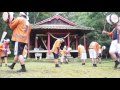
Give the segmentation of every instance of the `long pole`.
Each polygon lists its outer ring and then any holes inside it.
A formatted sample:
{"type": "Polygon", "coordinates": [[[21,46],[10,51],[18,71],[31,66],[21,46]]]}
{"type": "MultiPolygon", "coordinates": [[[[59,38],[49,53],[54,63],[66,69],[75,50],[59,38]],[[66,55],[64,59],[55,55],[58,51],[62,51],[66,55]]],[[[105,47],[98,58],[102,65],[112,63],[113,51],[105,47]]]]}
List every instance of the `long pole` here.
{"type": "Polygon", "coordinates": [[[68,47],[70,47],[70,33],[68,36],[68,47]]]}
{"type": "Polygon", "coordinates": [[[30,58],[30,34],[28,37],[28,58],[30,58]]]}
{"type": "Polygon", "coordinates": [[[38,48],[38,37],[36,35],[35,40],[35,48],[38,48]]]}
{"type": "Polygon", "coordinates": [[[76,35],[76,51],[78,47],[78,35],[76,35]]]}
{"type": "Polygon", "coordinates": [[[84,46],[86,50],[86,35],[84,33],[84,46]]]}
{"type": "Polygon", "coordinates": [[[50,53],[50,33],[48,31],[48,45],[47,43],[48,50],[49,55],[50,53]]]}

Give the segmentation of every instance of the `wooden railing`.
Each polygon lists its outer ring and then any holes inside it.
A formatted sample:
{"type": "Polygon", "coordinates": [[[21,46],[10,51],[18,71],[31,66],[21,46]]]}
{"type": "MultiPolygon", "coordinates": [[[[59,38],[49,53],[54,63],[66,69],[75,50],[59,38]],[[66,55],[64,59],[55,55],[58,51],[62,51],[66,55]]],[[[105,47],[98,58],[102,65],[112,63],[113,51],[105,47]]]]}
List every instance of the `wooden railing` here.
{"type": "MultiPolygon", "coordinates": [[[[49,51],[47,50],[30,50],[30,53],[47,53],[49,51]]],[[[77,53],[79,51],[75,50],[72,50],[69,52],[73,53],[77,53]]]]}

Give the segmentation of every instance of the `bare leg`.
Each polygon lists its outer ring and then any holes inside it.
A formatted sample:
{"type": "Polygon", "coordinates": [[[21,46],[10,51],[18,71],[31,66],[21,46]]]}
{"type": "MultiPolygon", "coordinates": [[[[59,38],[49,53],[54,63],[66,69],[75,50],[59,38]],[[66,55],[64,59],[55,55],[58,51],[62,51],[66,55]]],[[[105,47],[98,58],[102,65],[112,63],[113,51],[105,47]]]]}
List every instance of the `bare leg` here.
{"type": "Polygon", "coordinates": [[[113,61],[116,61],[117,59],[117,57],[115,53],[114,52],[110,52],[110,55],[113,61]]]}
{"type": "Polygon", "coordinates": [[[85,60],[83,58],[82,63],[82,65],[85,65],[85,60]]]}
{"type": "Polygon", "coordinates": [[[55,67],[60,67],[58,61],[58,59],[54,59],[55,67]]]}
{"type": "Polygon", "coordinates": [[[119,64],[118,59],[115,53],[111,52],[109,52],[111,56],[112,59],[115,63],[114,69],[116,69],[119,64]]]}
{"type": "Polygon", "coordinates": [[[94,64],[97,64],[97,59],[94,59],[94,64]]]}
{"type": "Polygon", "coordinates": [[[97,59],[94,58],[93,61],[93,66],[96,67],[97,67],[97,59]]]}
{"type": "Polygon", "coordinates": [[[90,58],[90,61],[93,65],[93,58],[90,58]]]}
{"type": "Polygon", "coordinates": [[[64,59],[63,55],[62,57],[61,55],[60,61],[61,65],[63,63],[64,59]]]}
{"type": "Polygon", "coordinates": [[[5,66],[7,66],[7,57],[4,57],[5,62],[5,66]]]}
{"type": "Polygon", "coordinates": [[[21,65],[21,69],[16,72],[26,72],[25,63],[23,55],[19,55],[18,58],[21,65]]]}
{"type": "Polygon", "coordinates": [[[97,63],[99,63],[99,58],[96,58],[97,63]]]}
{"type": "Polygon", "coordinates": [[[66,62],[68,62],[68,59],[66,57],[66,62]]]}
{"type": "Polygon", "coordinates": [[[58,59],[54,59],[54,63],[57,64],[58,64],[58,59]]]}
{"type": "Polygon", "coordinates": [[[101,58],[99,58],[99,64],[101,64],[101,58]]]}
{"type": "Polygon", "coordinates": [[[92,64],[94,64],[94,58],[91,59],[92,64]]]}
{"type": "Polygon", "coordinates": [[[24,65],[25,64],[23,55],[19,55],[18,59],[19,59],[21,65],[24,65]]]}
{"type": "Polygon", "coordinates": [[[14,58],[14,62],[9,66],[7,66],[11,69],[14,69],[14,67],[18,60],[18,56],[15,56],[14,58]]]}
{"type": "Polygon", "coordinates": [[[65,64],[68,64],[68,60],[66,56],[65,58],[64,56],[65,64]]]}
{"type": "Polygon", "coordinates": [[[17,63],[18,61],[18,56],[15,56],[14,59],[14,63],[17,63]]]}

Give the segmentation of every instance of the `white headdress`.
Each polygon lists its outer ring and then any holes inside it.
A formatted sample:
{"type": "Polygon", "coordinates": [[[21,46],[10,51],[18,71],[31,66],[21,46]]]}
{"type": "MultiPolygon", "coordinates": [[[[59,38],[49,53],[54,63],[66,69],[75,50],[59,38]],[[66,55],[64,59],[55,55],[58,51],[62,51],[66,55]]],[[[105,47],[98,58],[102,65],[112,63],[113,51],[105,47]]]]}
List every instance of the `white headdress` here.
{"type": "Polygon", "coordinates": [[[20,12],[19,14],[20,16],[23,15],[27,17],[27,20],[29,20],[29,16],[28,18],[29,13],[27,12],[20,12]]]}
{"type": "Polygon", "coordinates": [[[10,42],[10,39],[4,39],[4,42],[10,42]]]}

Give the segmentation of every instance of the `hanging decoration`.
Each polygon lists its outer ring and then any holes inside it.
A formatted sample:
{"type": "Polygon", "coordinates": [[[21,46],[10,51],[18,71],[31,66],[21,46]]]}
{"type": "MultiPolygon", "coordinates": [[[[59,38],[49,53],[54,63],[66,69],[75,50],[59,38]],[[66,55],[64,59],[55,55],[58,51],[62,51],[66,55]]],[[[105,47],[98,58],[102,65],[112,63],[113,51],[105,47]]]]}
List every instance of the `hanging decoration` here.
{"type": "MultiPolygon", "coordinates": [[[[55,39],[61,39],[54,36],[50,33],[50,36],[54,38],[55,39]]],[[[60,37],[63,38],[64,38],[64,39],[68,37],[70,33],[68,34],[64,37],[60,37]]]]}

